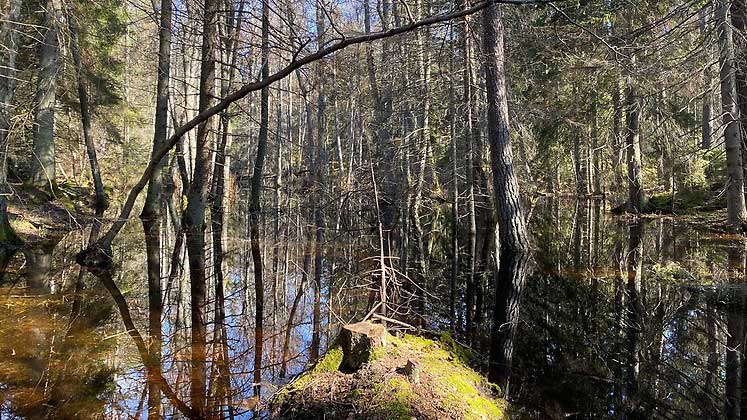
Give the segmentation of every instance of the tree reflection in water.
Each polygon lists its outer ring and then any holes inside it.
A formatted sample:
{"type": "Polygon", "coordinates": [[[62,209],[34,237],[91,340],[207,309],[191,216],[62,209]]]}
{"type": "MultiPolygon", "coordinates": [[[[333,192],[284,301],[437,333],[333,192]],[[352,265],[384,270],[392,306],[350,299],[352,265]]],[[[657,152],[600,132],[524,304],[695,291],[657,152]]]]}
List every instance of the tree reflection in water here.
{"type": "MultiPolygon", "coordinates": [[[[497,276],[488,282],[478,275],[473,286],[483,292],[472,301],[472,322],[488,317],[467,336],[464,301],[457,298],[453,322],[450,291],[435,278],[427,284],[429,324],[439,329],[455,326],[458,337],[471,340],[480,364],[508,397],[515,410],[548,419],[571,415],[582,418],[738,418],[744,402],[742,382],[745,300],[745,247],[733,238],[708,236],[671,219],[615,219],[605,213],[598,202],[548,202],[537,205],[531,221],[536,251],[531,255],[502,255],[497,276]]],[[[142,229],[132,222],[113,246],[113,268],[82,275],[72,258],[88,239],[84,232],[73,232],[59,242],[3,254],[0,315],[0,391],[3,397],[2,416],[80,418],[146,415],[148,407],[146,381],[157,382],[164,417],[198,417],[191,407],[190,383],[189,285],[183,254],[163,253],[163,358],[150,359],[148,344],[149,308],[142,229]]],[[[249,243],[241,238],[244,222],[230,219],[225,237],[211,236],[223,243],[223,287],[211,286],[206,301],[208,358],[205,412],[215,418],[250,417],[259,402],[254,397],[254,300],[249,243]]],[[[305,367],[310,355],[314,298],[303,269],[308,249],[306,243],[288,243],[277,249],[273,277],[266,290],[272,311],[266,314],[261,400],[305,367]]],[[[338,244],[337,259],[326,264],[340,268],[322,279],[323,337],[334,337],[338,323],[364,316],[368,290],[349,286],[364,282],[356,273],[366,273],[376,263],[364,258],[366,242],[352,236],[338,244]]],[[[170,228],[160,238],[169,251],[179,239],[170,228]]],[[[207,264],[210,282],[216,278],[211,264],[207,264]]]]}

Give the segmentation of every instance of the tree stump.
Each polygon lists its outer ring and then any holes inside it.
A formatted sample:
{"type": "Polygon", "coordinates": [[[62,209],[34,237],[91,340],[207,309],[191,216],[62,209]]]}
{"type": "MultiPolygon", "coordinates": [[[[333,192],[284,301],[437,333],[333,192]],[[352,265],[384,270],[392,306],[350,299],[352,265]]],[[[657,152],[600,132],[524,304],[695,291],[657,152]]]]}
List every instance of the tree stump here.
{"type": "Polygon", "coordinates": [[[374,351],[378,347],[386,347],[386,338],[388,334],[385,328],[381,325],[368,322],[359,322],[361,323],[350,324],[343,327],[340,334],[340,343],[343,353],[343,357],[340,367],[340,371],[347,373],[351,373],[357,371],[361,366],[369,361],[374,351]]]}
{"type": "Polygon", "coordinates": [[[401,373],[408,377],[411,383],[416,384],[420,384],[420,366],[414,361],[409,358],[406,364],[401,370],[401,373]]]}

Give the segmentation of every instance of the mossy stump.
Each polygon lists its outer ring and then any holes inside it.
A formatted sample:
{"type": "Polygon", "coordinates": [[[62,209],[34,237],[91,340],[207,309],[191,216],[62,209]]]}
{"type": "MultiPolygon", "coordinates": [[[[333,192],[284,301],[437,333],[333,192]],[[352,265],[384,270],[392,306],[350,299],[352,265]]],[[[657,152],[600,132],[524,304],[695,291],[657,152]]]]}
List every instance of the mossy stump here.
{"type": "Polygon", "coordinates": [[[378,348],[386,347],[386,338],[388,334],[386,330],[382,325],[374,324],[367,322],[359,322],[361,323],[350,324],[343,327],[339,337],[339,342],[343,352],[343,358],[340,367],[340,371],[347,373],[352,373],[357,371],[366,363],[370,361],[371,357],[378,348]]]}

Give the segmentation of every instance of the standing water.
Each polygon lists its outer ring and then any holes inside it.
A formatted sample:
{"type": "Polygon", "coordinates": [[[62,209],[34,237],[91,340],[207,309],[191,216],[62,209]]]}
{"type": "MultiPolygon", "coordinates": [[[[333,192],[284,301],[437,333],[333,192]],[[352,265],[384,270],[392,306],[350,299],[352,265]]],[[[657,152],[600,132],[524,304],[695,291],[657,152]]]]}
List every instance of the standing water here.
{"type": "MultiPolygon", "coordinates": [[[[682,419],[721,418],[739,411],[742,372],[739,368],[745,337],[747,247],[742,237],[704,233],[691,223],[673,218],[614,218],[596,201],[565,202],[547,201],[536,204],[530,216],[535,251],[519,272],[526,278],[510,299],[518,311],[506,322],[516,326],[513,336],[500,342],[514,354],[506,385],[513,418],[559,418],[682,419]]],[[[115,300],[111,290],[76,265],[75,254],[86,246],[87,234],[81,230],[3,256],[0,267],[0,418],[137,418],[147,415],[147,376],[137,337],[147,341],[148,303],[145,251],[140,226],[131,222],[113,247],[115,267],[112,279],[123,299],[115,300]],[[130,319],[137,331],[127,331],[125,319],[130,319]]],[[[208,295],[208,409],[218,418],[245,418],[268,415],[256,409],[281,385],[306,368],[312,332],[313,295],[302,266],[305,244],[283,244],[276,268],[267,284],[261,394],[253,382],[254,336],[253,278],[250,251],[243,223],[233,223],[224,244],[225,324],[214,323],[215,293],[208,295]],[[289,322],[289,311],[296,305],[295,315],[289,322]]],[[[180,266],[173,275],[164,272],[163,357],[160,368],[171,393],[162,393],[166,417],[179,417],[178,401],[190,401],[189,279],[180,266]]],[[[341,323],[359,319],[365,312],[366,292],[352,287],[356,264],[365,258],[361,242],[335,244],[334,275],[327,274],[321,291],[325,316],[322,348],[335,335],[341,323]]],[[[450,328],[448,289],[436,279],[429,283],[427,326],[441,329],[450,328]]],[[[486,370],[490,336],[487,330],[471,343],[479,356],[476,368],[486,370]]],[[[496,303],[492,286],[486,282],[485,316],[490,317],[496,303]]],[[[170,245],[175,240],[166,233],[161,240],[170,245]]],[[[177,261],[187,264],[183,254],[177,261]]]]}

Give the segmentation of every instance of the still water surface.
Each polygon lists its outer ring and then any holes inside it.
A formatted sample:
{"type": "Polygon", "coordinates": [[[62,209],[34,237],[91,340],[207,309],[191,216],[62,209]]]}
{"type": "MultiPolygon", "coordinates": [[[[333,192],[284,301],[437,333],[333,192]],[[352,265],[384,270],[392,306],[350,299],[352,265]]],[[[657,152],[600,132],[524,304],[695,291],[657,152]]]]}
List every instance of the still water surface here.
{"type": "MultiPolygon", "coordinates": [[[[736,407],[741,390],[740,352],[744,346],[744,316],[747,311],[744,238],[710,234],[672,217],[646,220],[613,217],[594,202],[543,202],[534,207],[530,220],[536,248],[520,300],[510,393],[516,418],[653,418],[676,419],[722,418],[736,407]]],[[[73,257],[86,244],[87,232],[77,231],[45,244],[26,248],[2,260],[0,275],[0,418],[142,418],[148,413],[143,361],[122,323],[122,313],[107,290],[88,275],[82,277],[73,257]]],[[[247,242],[230,238],[226,243],[225,275],[227,332],[231,388],[230,409],[219,410],[223,417],[250,418],[253,405],[253,291],[247,242]]],[[[281,379],[279,362],[288,309],[294,302],[302,276],[298,263],[304,255],[293,245],[284,247],[285,261],[270,277],[278,282],[278,297],[268,300],[262,391],[263,398],[306,367],[311,331],[312,293],[303,293],[293,330],[287,376],[281,379]]],[[[163,373],[177,394],[189,399],[189,283],[178,279],[165,292],[163,373]]],[[[115,245],[116,282],[128,302],[129,314],[142,334],[146,336],[148,313],[144,249],[141,226],[131,222],[115,245]]],[[[437,294],[447,288],[434,286],[430,304],[435,315],[448,305],[449,297],[437,294]]],[[[344,291],[342,277],[323,295],[324,305],[344,291]]],[[[208,364],[208,384],[218,384],[219,366],[208,364]]],[[[341,258],[362,258],[358,252],[341,250],[335,263],[344,268],[341,258]]],[[[164,408],[167,417],[181,417],[165,399],[164,408]]],[[[447,319],[437,316],[428,321],[435,326],[449,326],[447,319]]],[[[242,237],[245,227],[237,226],[227,237],[242,237]]],[[[342,321],[330,315],[325,326],[342,321]]],[[[210,336],[208,354],[217,347],[210,336]]],[[[353,319],[361,314],[338,311],[353,319]]],[[[163,241],[170,246],[174,239],[164,235],[163,241]]],[[[209,386],[215,400],[216,386],[209,386]]]]}

